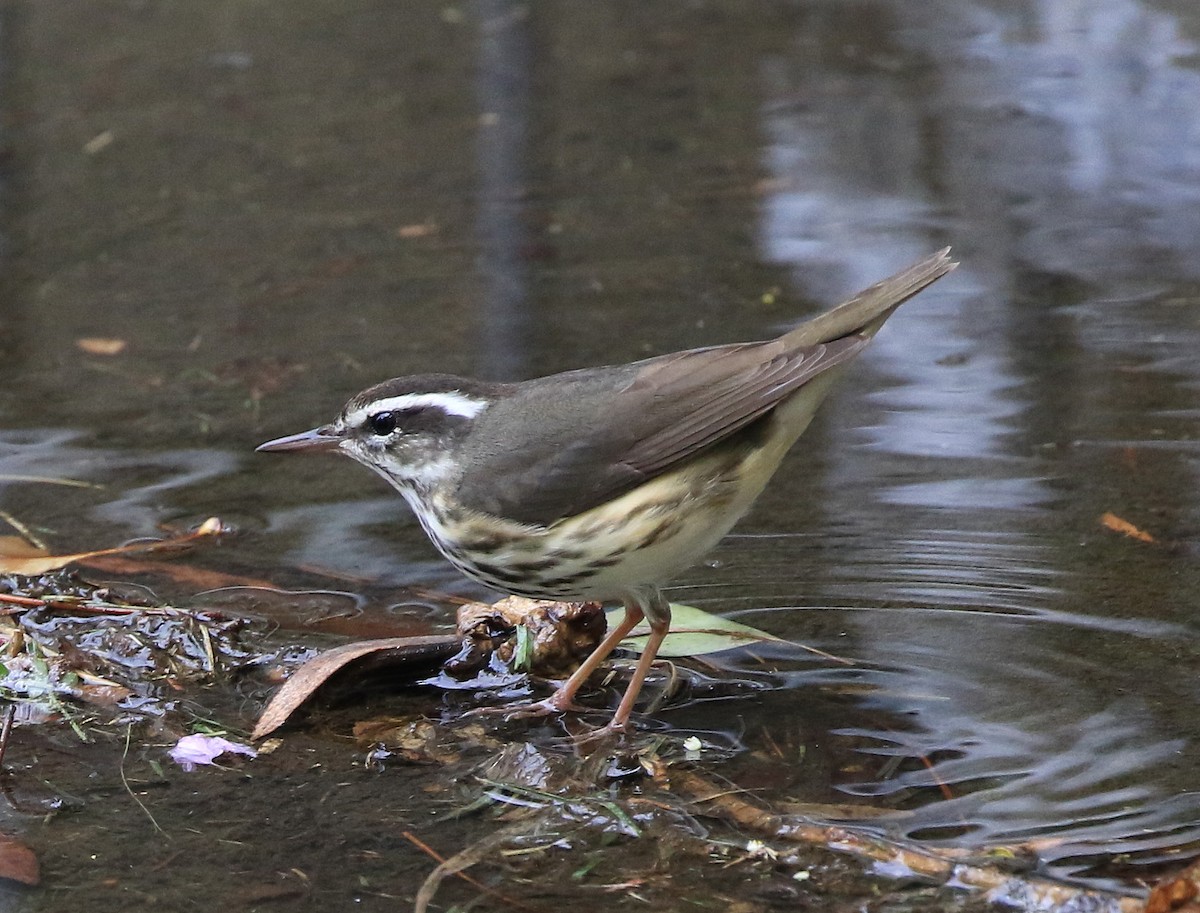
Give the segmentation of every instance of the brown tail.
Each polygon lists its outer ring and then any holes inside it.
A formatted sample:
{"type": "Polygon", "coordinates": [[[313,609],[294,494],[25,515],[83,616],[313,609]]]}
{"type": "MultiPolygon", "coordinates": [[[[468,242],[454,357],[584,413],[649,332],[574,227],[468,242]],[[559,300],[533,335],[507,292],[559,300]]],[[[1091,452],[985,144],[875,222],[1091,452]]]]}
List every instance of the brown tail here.
{"type": "Polygon", "coordinates": [[[788,348],[799,348],[833,340],[855,332],[869,337],[873,336],[892,313],[901,304],[956,267],[957,263],[949,258],[950,247],[948,247],[861,292],[853,298],[785,334],[780,340],[788,348]]]}

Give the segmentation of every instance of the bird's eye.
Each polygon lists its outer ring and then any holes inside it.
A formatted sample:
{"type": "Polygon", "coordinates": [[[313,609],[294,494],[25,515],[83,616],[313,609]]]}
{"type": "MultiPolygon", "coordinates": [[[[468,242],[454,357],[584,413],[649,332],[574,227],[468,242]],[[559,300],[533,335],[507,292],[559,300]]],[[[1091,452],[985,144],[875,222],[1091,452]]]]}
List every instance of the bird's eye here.
{"type": "Polygon", "coordinates": [[[397,422],[395,414],[389,411],[377,413],[369,416],[366,423],[370,431],[377,436],[385,437],[394,432],[397,426],[397,422]]]}

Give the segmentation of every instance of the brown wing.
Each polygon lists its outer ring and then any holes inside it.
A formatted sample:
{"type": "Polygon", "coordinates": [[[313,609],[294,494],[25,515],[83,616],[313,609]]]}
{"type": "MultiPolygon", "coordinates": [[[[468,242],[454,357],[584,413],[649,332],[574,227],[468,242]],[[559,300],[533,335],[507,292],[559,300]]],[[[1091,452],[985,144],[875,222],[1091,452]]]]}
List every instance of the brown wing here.
{"type": "Polygon", "coordinates": [[[955,267],[945,249],[868,289],[839,306],[773,341],[692,350],[628,365],[570,372],[520,384],[517,392],[492,405],[477,418],[460,452],[465,469],[458,493],[466,506],[527,523],[548,525],[615,498],[748,426],[819,374],[854,357],[898,305],[955,267]]]}
{"type": "Polygon", "coordinates": [[[752,423],[820,373],[853,358],[868,342],[862,337],[852,336],[800,350],[784,351],[776,341],[687,351],[627,366],[562,374],[523,384],[520,395],[489,408],[479,419],[463,452],[469,467],[458,493],[466,506],[526,523],[548,525],[615,498],[675,466],[752,423]]]}
{"type": "Polygon", "coordinates": [[[690,364],[704,356],[704,352],[685,353],[645,373],[634,383],[657,391],[657,395],[678,406],[670,422],[643,437],[623,455],[621,461],[649,478],[740,430],[761,417],[817,375],[854,357],[869,342],[865,338],[852,336],[811,347],[778,354],[769,360],[721,377],[706,376],[720,371],[720,364],[712,365],[716,372],[690,364]]]}

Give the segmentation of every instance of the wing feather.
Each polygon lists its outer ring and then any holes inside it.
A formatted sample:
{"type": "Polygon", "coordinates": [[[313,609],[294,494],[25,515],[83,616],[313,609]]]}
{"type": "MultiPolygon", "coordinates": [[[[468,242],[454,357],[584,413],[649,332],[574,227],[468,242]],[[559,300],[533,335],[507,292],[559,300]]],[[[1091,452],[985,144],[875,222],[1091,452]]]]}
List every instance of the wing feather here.
{"type": "Polygon", "coordinates": [[[530,524],[549,525],[613,499],[732,436],[764,416],[820,374],[853,358],[901,303],[955,267],[946,248],[868,289],[846,302],[772,341],[719,346],[662,356],[634,364],[570,372],[520,384],[519,391],[492,404],[476,419],[461,453],[464,466],[457,496],[466,507],[530,524]]]}
{"type": "Polygon", "coordinates": [[[852,336],[798,350],[785,351],[776,341],[715,347],[662,356],[632,365],[618,374],[577,372],[541,380],[525,388],[511,411],[505,403],[489,408],[471,435],[470,468],[458,492],[459,500],[474,509],[534,525],[548,525],[620,496],[736,433],[770,411],[815,376],[854,357],[868,340],[852,336]]]}

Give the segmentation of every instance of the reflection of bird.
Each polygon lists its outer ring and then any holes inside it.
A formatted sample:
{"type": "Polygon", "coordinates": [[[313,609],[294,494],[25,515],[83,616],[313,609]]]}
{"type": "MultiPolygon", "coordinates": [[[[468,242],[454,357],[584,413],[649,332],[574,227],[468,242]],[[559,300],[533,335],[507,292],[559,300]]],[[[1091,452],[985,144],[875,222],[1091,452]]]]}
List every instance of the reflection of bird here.
{"type": "Polygon", "coordinates": [[[263,451],[340,451],[378,472],[404,496],[437,549],[464,574],[490,587],[533,598],[624,601],[625,618],[539,711],[566,710],[585,680],[644,616],[652,633],[609,728],[622,730],[670,622],[670,610],[659,586],[704,556],[752,505],[841,372],[900,304],[955,267],[945,249],[774,340],[693,349],[623,365],[587,368],[511,384],[487,383],[446,375],[422,375],[389,380],[355,395],[331,424],[261,445],[263,451]]]}

